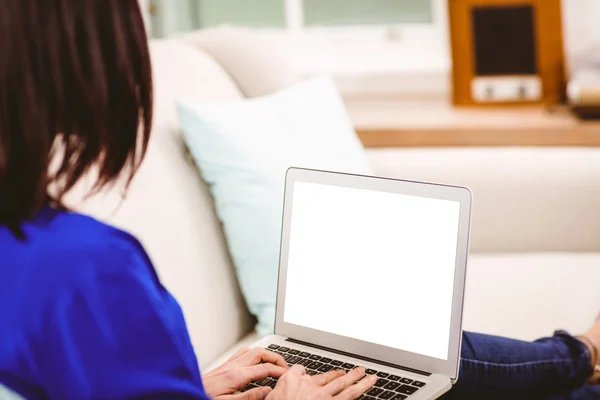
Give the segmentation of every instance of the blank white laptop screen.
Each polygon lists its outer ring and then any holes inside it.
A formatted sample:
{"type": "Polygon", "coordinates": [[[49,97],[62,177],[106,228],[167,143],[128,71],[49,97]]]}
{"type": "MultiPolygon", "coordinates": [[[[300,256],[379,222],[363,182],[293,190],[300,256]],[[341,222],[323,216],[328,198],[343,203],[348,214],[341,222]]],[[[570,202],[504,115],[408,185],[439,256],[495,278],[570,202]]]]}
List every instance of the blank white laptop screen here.
{"type": "Polygon", "coordinates": [[[445,360],[448,356],[455,263],[457,248],[460,202],[352,188],[295,181],[293,192],[284,318],[285,322],[343,336],[445,360]]]}

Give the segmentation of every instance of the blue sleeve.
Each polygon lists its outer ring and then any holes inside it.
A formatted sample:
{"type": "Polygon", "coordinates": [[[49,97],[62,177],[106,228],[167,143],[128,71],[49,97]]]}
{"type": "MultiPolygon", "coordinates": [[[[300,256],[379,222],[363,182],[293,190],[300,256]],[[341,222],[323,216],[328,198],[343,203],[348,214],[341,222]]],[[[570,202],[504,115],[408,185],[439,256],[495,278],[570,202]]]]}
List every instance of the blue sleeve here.
{"type": "Polygon", "coordinates": [[[160,283],[148,258],[137,243],[124,241],[106,250],[87,265],[80,266],[82,271],[78,287],[63,296],[48,317],[43,334],[41,356],[37,358],[38,372],[47,395],[51,398],[70,400],[95,399],[209,399],[204,392],[196,359],[181,310],[176,301],[160,283]]]}

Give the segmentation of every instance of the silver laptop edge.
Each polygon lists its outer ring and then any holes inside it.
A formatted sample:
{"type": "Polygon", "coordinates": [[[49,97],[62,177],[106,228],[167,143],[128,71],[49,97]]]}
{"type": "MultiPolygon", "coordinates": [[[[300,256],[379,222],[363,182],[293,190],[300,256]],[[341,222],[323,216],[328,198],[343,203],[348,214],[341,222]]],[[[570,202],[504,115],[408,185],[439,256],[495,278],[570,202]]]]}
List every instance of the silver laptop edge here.
{"type": "Polygon", "coordinates": [[[465,282],[470,233],[472,192],[465,187],[330,172],[296,168],[290,168],[286,175],[277,299],[275,329],[275,335],[263,339],[256,345],[267,345],[271,343],[284,343],[295,348],[311,349],[314,354],[316,349],[342,360],[353,360],[367,366],[377,366],[379,371],[390,370],[401,370],[408,374],[419,376],[428,383],[427,389],[410,396],[410,399],[426,399],[435,398],[446,392],[457,379],[459,372],[460,351],[462,343],[462,323],[465,282]],[[284,322],[284,315],[291,222],[293,190],[295,182],[305,182],[402,194],[437,199],[456,201],[460,203],[458,234],[456,253],[448,352],[446,360],[409,352],[284,322]]]}

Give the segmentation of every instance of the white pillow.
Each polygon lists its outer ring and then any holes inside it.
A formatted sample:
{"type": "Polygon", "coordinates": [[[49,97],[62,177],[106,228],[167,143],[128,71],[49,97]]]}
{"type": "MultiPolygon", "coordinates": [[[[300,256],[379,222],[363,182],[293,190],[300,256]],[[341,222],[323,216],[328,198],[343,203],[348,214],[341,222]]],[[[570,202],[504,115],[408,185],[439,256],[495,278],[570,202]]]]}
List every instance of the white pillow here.
{"type": "Polygon", "coordinates": [[[366,174],[372,173],[365,152],[353,129],[338,91],[330,77],[316,77],[268,96],[246,100],[227,102],[210,102],[181,99],[179,103],[180,121],[186,142],[213,194],[218,215],[222,222],[232,258],[235,265],[242,290],[251,312],[258,317],[258,332],[263,335],[272,332],[274,321],[284,181],[286,171],[290,166],[366,174]]]}

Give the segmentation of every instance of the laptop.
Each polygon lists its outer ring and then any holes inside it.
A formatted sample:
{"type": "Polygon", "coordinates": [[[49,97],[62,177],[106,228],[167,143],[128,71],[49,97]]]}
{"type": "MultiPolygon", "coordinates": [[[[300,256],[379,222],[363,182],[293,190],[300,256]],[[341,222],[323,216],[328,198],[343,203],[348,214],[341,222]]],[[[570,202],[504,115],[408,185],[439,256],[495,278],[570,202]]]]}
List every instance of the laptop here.
{"type": "MultiPolygon", "coordinates": [[[[449,390],[458,378],[462,330],[462,313],[470,227],[472,195],[469,188],[436,184],[295,168],[290,168],[286,176],[276,315],[274,334],[262,339],[254,345],[266,348],[283,356],[289,365],[302,364],[310,375],[341,369],[350,370],[358,366],[366,367],[367,374],[377,374],[378,382],[361,399],[421,400],[437,398],[449,390]]],[[[258,386],[275,386],[276,380],[267,378],[249,385],[246,390],[258,386]]]]}

